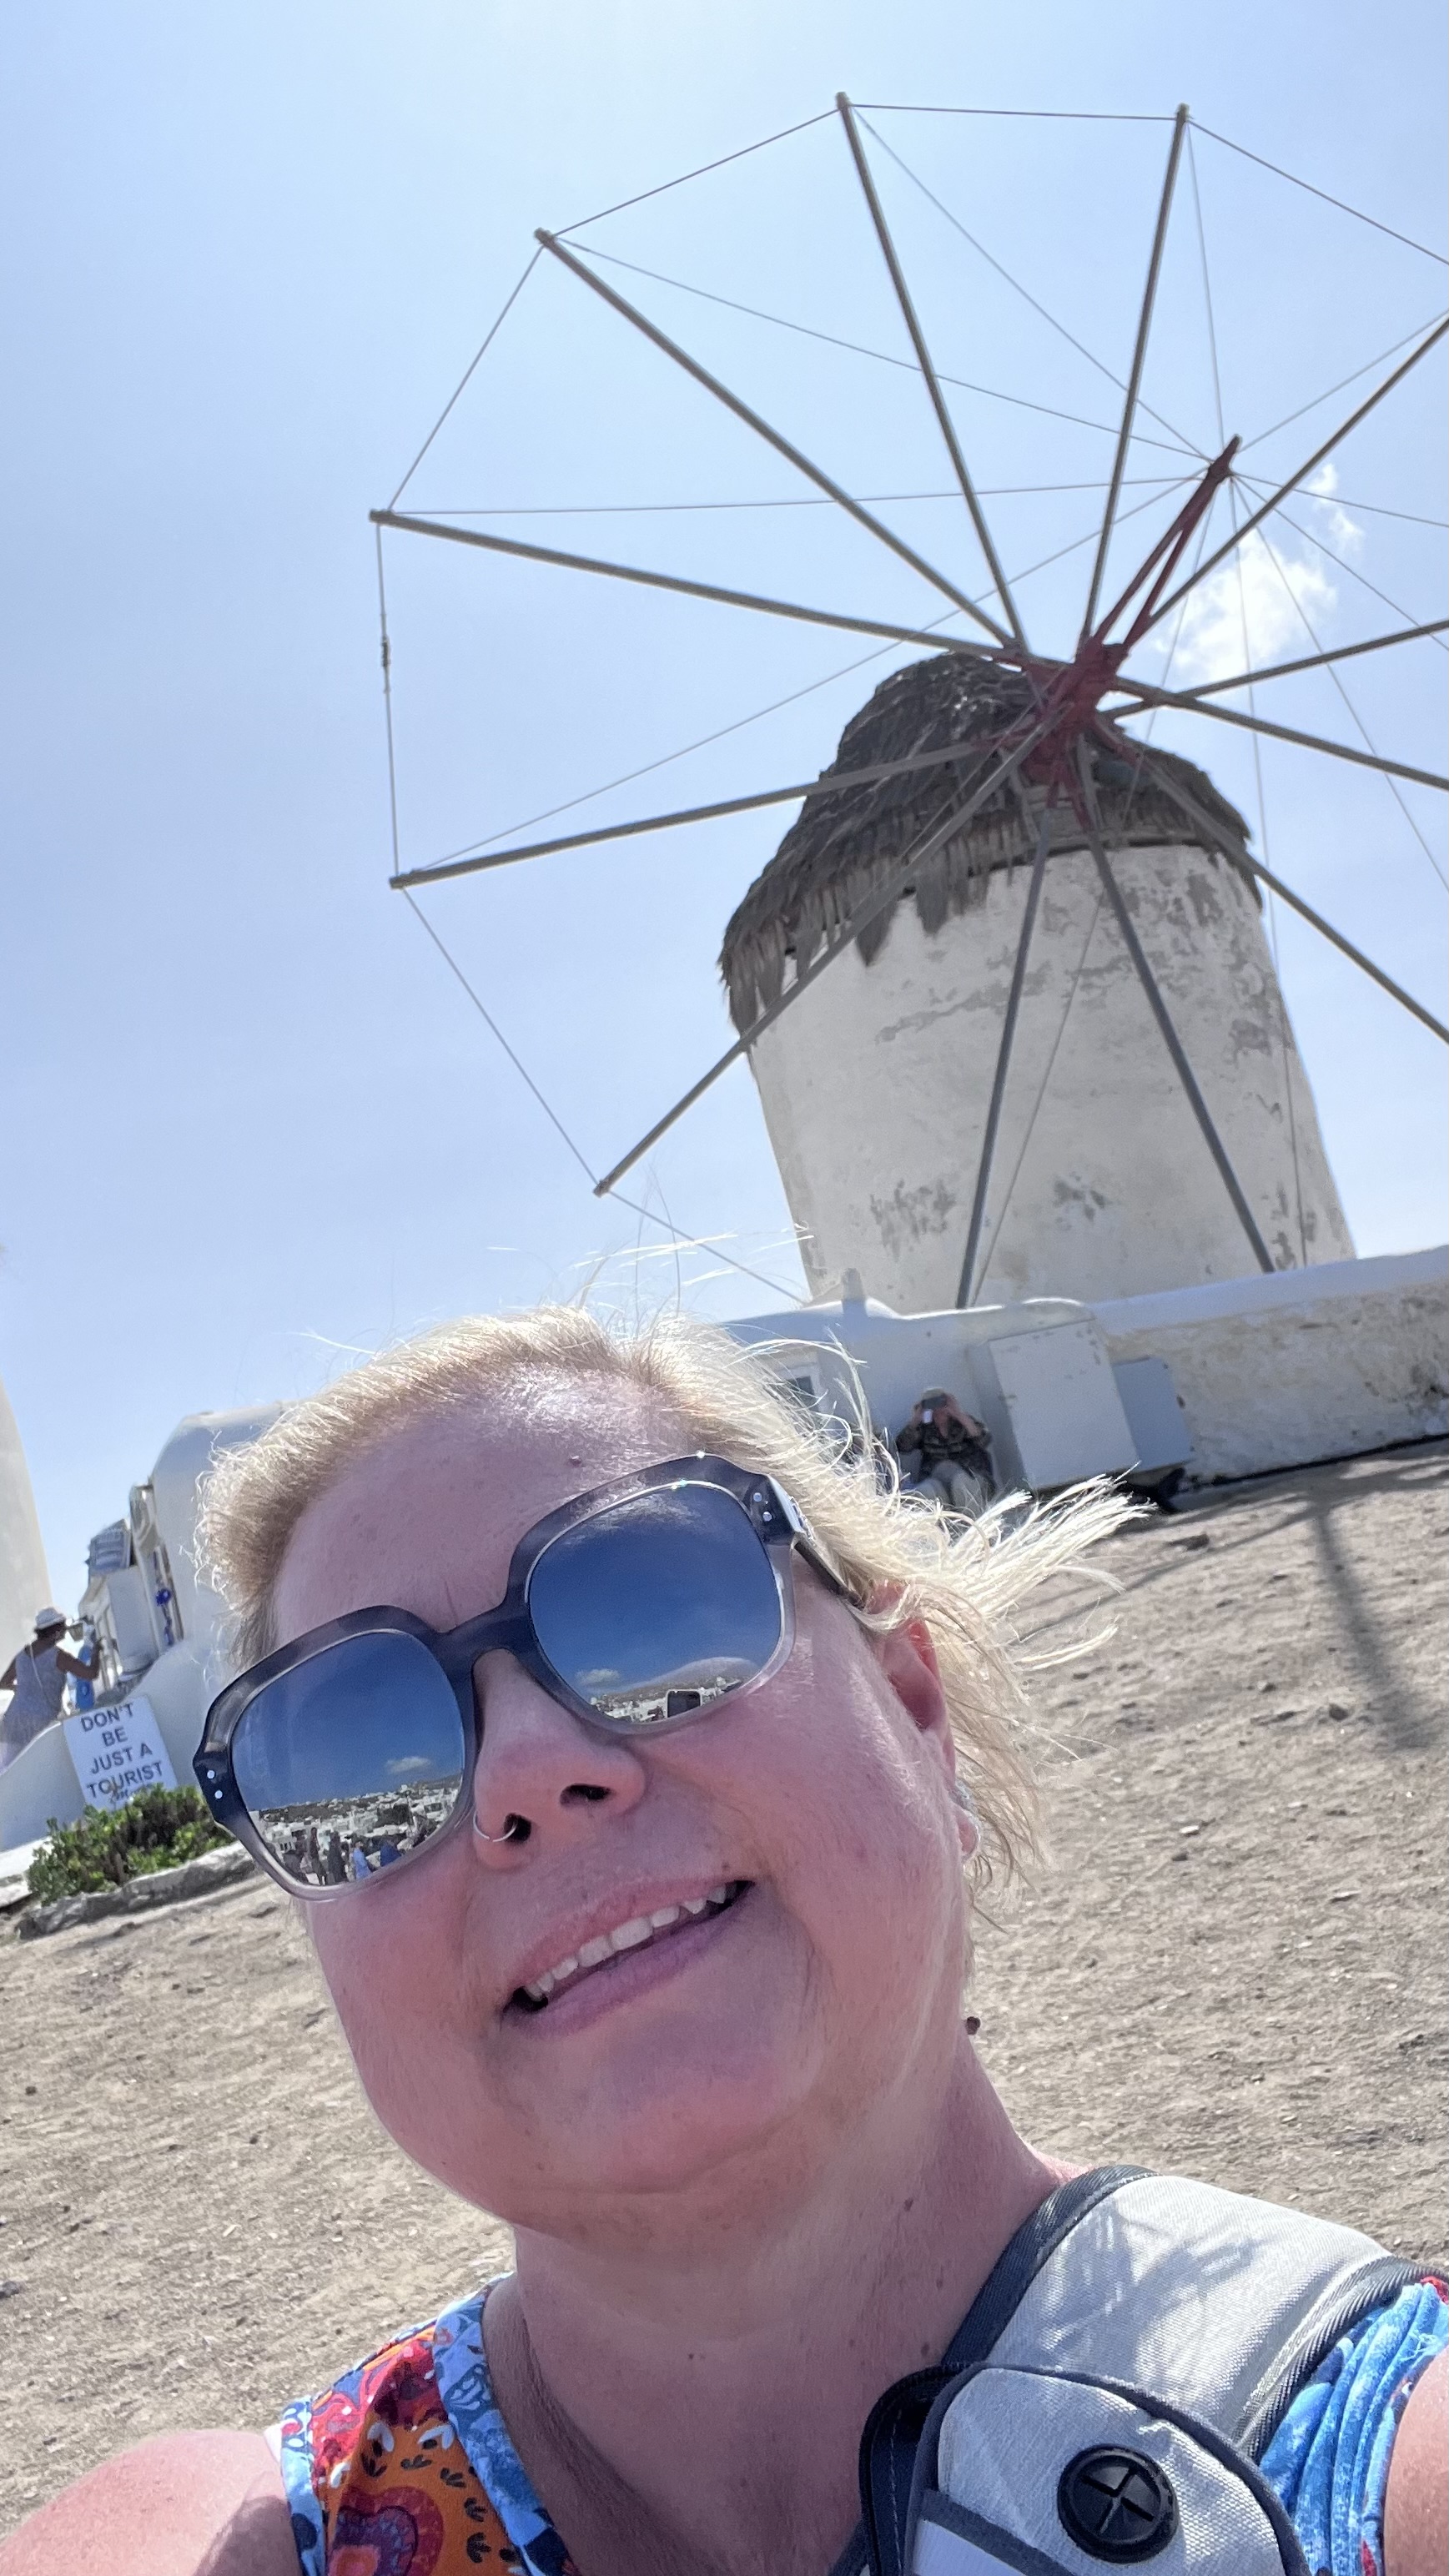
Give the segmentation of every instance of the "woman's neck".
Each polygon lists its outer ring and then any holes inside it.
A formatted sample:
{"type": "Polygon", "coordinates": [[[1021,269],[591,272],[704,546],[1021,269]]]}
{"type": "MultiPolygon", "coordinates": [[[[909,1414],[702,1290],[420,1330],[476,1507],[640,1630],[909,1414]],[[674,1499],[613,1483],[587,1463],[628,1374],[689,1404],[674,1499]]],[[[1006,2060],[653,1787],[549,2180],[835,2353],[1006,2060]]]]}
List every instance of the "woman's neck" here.
{"type": "Polygon", "coordinates": [[[600,2249],[520,2230],[517,2275],[487,2303],[487,2352],[498,2395],[523,2461],[584,2576],[826,2576],[856,2522],[858,2439],[872,2403],[897,2378],[937,2360],[1009,2239],[1065,2172],[1019,2139],[965,2038],[941,2094],[908,2122],[897,2104],[847,2137],[814,2188],[762,2219],[713,2190],[710,2210],[671,2210],[666,2236],[642,2217],[633,2242],[600,2249]]]}

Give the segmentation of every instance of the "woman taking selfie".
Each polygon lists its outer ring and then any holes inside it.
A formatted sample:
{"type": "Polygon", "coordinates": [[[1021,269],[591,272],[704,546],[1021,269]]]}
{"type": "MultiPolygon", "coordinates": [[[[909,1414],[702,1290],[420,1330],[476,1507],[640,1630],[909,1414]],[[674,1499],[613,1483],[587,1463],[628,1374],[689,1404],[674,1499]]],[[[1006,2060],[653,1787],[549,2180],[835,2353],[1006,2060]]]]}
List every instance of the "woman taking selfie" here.
{"type": "Polygon", "coordinates": [[[677,1324],[625,1342],[573,1310],[461,1323],[357,1370],[223,1463],[211,1488],[209,1545],[237,1614],[236,1677],[212,1709],[196,1768],[208,1804],[301,1905],[347,2042],[378,2118],[425,2171],[515,2228],[517,2270],[289,2408],[274,2432],[174,2434],[118,2457],[41,2511],[0,2553],[2,2576],[450,2576],[478,2567],[576,2576],[1091,2576],[1122,2563],[1199,2576],[1444,2576],[1444,2292],[1352,2230],[1126,2165],[1083,2171],[1019,2138],[980,2065],[963,2012],[974,1890],[1030,1852],[1032,1800],[1016,1746],[1022,1708],[1005,1647],[1014,1605],[1116,1517],[1106,1500],[993,1539],[884,1489],[874,1459],[840,1457],[725,1337],[677,1324]],[[333,1840],[364,1865],[338,1882],[325,1865],[333,1840]]]}

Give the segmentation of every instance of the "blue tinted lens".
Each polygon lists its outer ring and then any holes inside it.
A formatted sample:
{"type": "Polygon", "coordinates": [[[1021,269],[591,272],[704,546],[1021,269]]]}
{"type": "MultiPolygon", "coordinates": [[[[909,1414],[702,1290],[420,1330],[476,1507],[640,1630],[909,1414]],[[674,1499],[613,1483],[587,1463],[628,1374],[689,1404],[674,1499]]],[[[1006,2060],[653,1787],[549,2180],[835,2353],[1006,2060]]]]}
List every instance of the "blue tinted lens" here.
{"type": "Polygon", "coordinates": [[[267,1683],[245,1710],[231,1745],[238,1790],[269,1851],[298,1885],[325,1886],[359,1882],[386,1868],[438,1830],[457,1804],[464,1754],[463,1726],[454,1694],[438,1664],[417,1639],[394,1630],[345,1638],[267,1683]]]}
{"type": "Polygon", "coordinates": [[[532,1568],[528,1599],[538,1644],[562,1680],[601,1717],[622,1724],[645,1725],[692,1714],[762,1673],[774,1655],[782,1636],[782,1604],[772,1564],[744,1509],[719,1487],[687,1483],[655,1490],[601,1512],[549,1544],[532,1568]]]}

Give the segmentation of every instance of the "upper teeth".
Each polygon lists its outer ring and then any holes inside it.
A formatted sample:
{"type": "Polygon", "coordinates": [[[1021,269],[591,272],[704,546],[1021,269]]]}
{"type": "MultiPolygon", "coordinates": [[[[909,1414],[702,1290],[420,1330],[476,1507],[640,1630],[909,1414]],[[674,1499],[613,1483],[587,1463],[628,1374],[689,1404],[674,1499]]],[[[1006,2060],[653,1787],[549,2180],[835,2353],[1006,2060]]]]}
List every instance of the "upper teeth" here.
{"type": "Polygon", "coordinates": [[[578,1953],[563,1959],[521,1990],[534,2003],[545,2003],[557,1988],[583,1971],[598,1967],[612,1956],[644,1943],[688,1917],[695,1917],[723,1906],[734,1891],[730,1882],[712,1889],[705,1897],[689,1898],[630,1919],[610,1930],[583,1943],[578,1953]]]}

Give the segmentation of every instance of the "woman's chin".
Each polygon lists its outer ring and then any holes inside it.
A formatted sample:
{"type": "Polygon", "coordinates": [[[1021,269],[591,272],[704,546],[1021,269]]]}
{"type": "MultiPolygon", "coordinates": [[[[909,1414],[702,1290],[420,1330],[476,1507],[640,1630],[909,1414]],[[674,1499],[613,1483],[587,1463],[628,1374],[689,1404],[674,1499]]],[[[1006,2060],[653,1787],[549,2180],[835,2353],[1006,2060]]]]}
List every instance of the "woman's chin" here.
{"type": "Polygon", "coordinates": [[[415,2115],[388,2124],[402,2148],[455,2191],[518,2226],[575,2237],[623,2206],[677,2195],[691,2203],[715,2184],[728,2195],[728,2175],[754,2173],[777,2152],[796,2170],[813,2097],[821,2089],[824,2051],[799,2011],[742,2010],[736,2015],[695,2018],[652,2016],[652,2027],[613,2031],[607,2050],[560,2050],[552,2063],[538,2065],[525,2091],[513,2067],[505,2099],[489,2087],[454,2127],[445,2153],[416,2133],[415,2115]],[[459,2157],[453,2147],[471,2137],[472,2152],[459,2157]]]}
{"type": "Polygon", "coordinates": [[[799,2009],[800,1996],[739,1998],[728,2008],[704,2016],[685,2013],[640,2015],[637,2028],[615,2027],[608,2046],[574,2069],[561,2064],[538,2104],[557,2153],[555,2172],[571,2192],[599,2198],[687,2189],[762,2147],[800,2116],[819,2077],[820,2041],[799,2009]]]}
{"type": "Polygon", "coordinates": [[[748,2163],[792,2131],[809,2110],[816,2054],[799,2028],[772,2047],[767,2033],[756,2031],[732,2045],[732,2034],[709,2035],[667,2062],[657,2057],[616,2067],[591,2095],[586,2112],[588,2146],[578,2179],[606,2192],[664,2192],[689,2189],[730,2167],[748,2163]]]}

